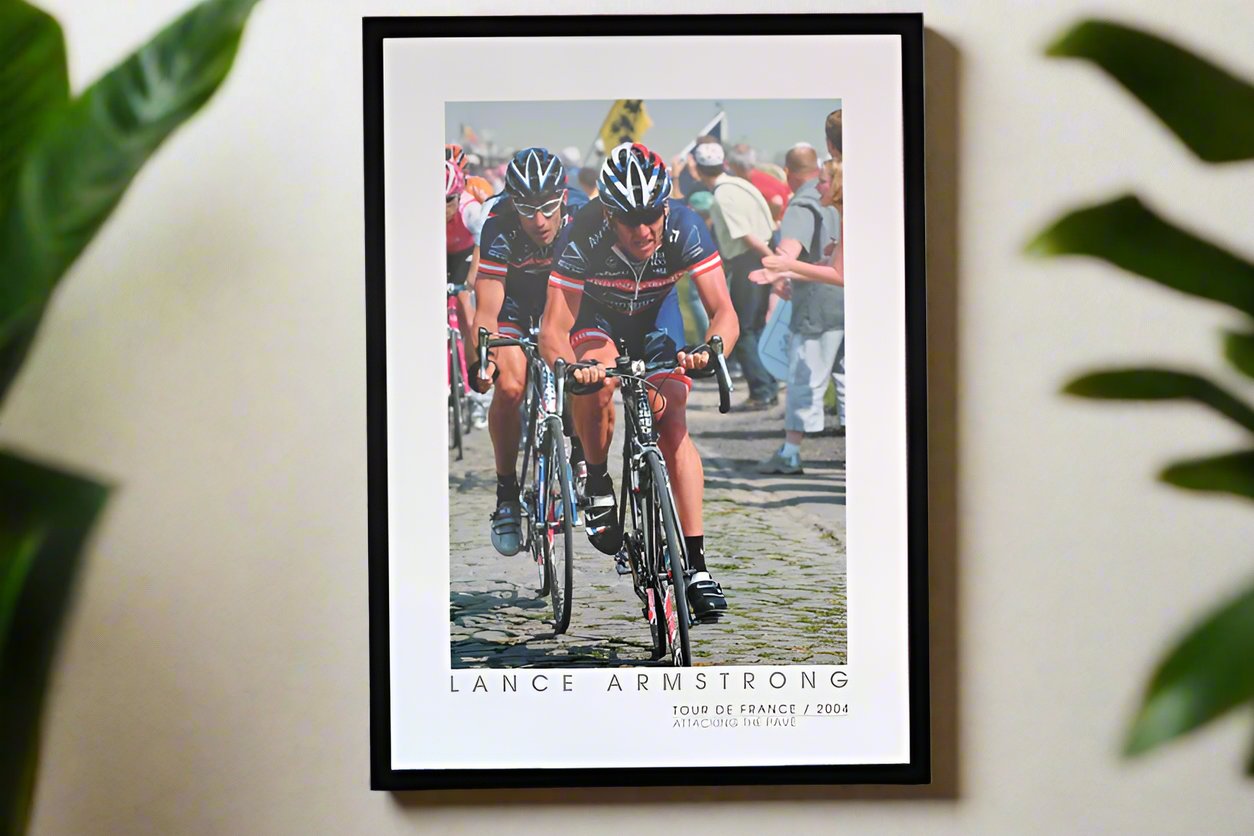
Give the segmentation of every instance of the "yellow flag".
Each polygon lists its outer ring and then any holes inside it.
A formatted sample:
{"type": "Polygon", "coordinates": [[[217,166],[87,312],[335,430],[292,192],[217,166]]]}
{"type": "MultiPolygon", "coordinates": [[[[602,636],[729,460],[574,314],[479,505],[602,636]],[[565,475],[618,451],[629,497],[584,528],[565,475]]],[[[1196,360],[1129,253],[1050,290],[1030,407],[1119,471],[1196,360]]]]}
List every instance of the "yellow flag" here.
{"type": "Polygon", "coordinates": [[[653,123],[647,113],[643,100],[617,100],[611,108],[600,130],[599,136],[606,152],[616,146],[625,142],[638,142],[653,123]]]}

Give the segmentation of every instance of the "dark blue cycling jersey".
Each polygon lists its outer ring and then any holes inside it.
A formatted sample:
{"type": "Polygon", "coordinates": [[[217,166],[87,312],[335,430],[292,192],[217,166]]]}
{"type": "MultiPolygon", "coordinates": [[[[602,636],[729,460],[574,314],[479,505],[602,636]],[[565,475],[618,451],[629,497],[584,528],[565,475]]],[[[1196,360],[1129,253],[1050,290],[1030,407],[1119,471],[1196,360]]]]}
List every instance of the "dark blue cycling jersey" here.
{"type": "Polygon", "coordinates": [[[617,244],[616,235],[605,218],[599,199],[593,199],[559,234],[554,250],[556,254],[548,285],[581,292],[584,301],[590,300],[611,313],[632,317],[655,312],[685,272],[699,276],[722,265],[708,228],[696,212],[677,200],[668,200],[668,213],[661,246],[644,262],[633,261],[617,244]]]}
{"type": "MultiPolygon", "coordinates": [[[[496,206],[484,224],[480,241],[480,259],[477,277],[504,282],[506,294],[498,320],[500,333],[510,336],[522,336],[537,323],[544,308],[547,282],[560,234],[553,244],[545,246],[536,244],[519,225],[519,218],[510,201],[506,199],[496,206]]],[[[565,210],[565,226],[570,226],[574,213],[587,203],[587,195],[568,189],[565,210]]]]}

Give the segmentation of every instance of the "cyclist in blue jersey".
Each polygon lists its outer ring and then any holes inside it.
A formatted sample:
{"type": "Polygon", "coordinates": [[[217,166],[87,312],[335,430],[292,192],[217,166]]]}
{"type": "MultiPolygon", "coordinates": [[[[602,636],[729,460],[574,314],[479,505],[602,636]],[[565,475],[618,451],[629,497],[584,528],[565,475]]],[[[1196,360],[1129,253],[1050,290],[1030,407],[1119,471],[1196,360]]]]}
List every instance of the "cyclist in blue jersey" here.
{"type": "MultiPolygon", "coordinates": [[[[538,322],[545,306],[547,282],[557,235],[570,219],[573,211],[561,160],[544,148],[532,147],[518,152],[507,167],[503,200],[496,204],[485,222],[475,253],[478,258],[476,285],[477,305],[473,333],[484,327],[491,333],[517,338],[526,337],[538,322]]],[[[477,360],[469,373],[471,385],[483,392],[494,384],[496,389],[488,415],[497,475],[497,507],[490,519],[492,545],[504,556],[518,553],[521,543],[521,510],[516,468],[521,430],[520,410],[526,379],[526,359],[520,347],[493,348],[489,361],[491,380],[481,380],[477,360]]],[[[587,201],[575,198],[576,207],[587,201]]]]}
{"type": "Polygon", "coordinates": [[[676,285],[684,273],[691,273],[710,321],[705,337],[720,335],[729,353],[740,333],[718,252],[703,220],[681,201],[669,199],[672,181],[662,158],[642,144],[626,142],[610,151],[597,181],[598,195],[564,228],[557,241],[540,336],[541,351],[546,361],[589,361],[597,364],[575,372],[576,381],[588,385],[604,382],[597,394],[571,398],[573,421],[585,451],[588,475],[585,520],[590,540],[602,553],[617,554],[622,544],[614,487],[606,465],[614,429],[613,380],[605,377],[605,366],[612,366],[619,353],[616,341],[625,340],[629,354],[648,363],[673,360],[673,366],[651,375],[658,390],[652,397],[662,455],[666,461],[693,574],[687,589],[694,616],[701,620],[727,608],[726,598],[705,564],[702,512],[704,477],[702,463],[686,427],[686,401],[691,382],[683,371],[706,367],[710,355],[686,351],[676,285]]]}

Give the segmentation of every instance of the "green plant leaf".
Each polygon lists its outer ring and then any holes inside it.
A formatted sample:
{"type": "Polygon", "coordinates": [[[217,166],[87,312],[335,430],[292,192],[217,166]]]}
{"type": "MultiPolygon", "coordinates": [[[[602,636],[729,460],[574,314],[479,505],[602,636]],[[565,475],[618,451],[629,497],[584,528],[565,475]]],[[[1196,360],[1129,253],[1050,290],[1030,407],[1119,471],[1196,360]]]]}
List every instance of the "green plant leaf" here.
{"type": "Polygon", "coordinates": [[[34,340],[45,306],[40,305],[25,312],[17,312],[9,320],[6,327],[0,327],[0,403],[2,403],[6,392],[16,377],[34,340]]]}
{"type": "Polygon", "coordinates": [[[1101,68],[1138,99],[1180,139],[1199,158],[1212,164],[1254,158],[1254,86],[1178,45],[1148,33],[1106,21],[1082,21],[1047,48],[1047,55],[1087,59],[1101,68]]]}
{"type": "Polygon", "coordinates": [[[1224,355],[1231,365],[1249,377],[1254,377],[1254,333],[1227,332],[1224,337],[1224,355]]]}
{"type": "Polygon", "coordinates": [[[1163,220],[1134,196],[1125,196],[1109,202],[1073,211],[1058,220],[1029,243],[1027,250],[1032,256],[1085,255],[1103,259],[1123,269],[1185,293],[1227,304],[1254,316],[1254,264],[1163,220]]]}
{"type": "Polygon", "coordinates": [[[1254,450],[1224,455],[1183,461],[1168,466],[1159,475],[1160,480],[1179,488],[1198,491],[1228,493],[1254,500],[1254,450]]]}
{"type": "MultiPolygon", "coordinates": [[[[1252,746],[1247,756],[1245,767],[1245,772],[1247,776],[1254,777],[1254,746],[1252,746]]],[[[1254,708],[1254,704],[1250,707],[1254,708]]]]}
{"type": "Polygon", "coordinates": [[[72,584],[79,567],[84,542],[105,501],[107,489],[99,483],[8,454],[0,453],[0,833],[23,833],[29,816],[43,703],[57,641],[71,597],[72,584]]]}
{"type": "Polygon", "coordinates": [[[84,250],[121,199],[135,175],[171,133],[199,110],[223,81],[233,61],[247,16],[258,0],[204,0],[155,36],[151,41],[54,114],[31,145],[21,167],[8,217],[0,223],[0,285],[0,335],[20,340],[30,329],[29,319],[42,311],[57,281],[84,250]]]}
{"type": "Polygon", "coordinates": [[[1160,663],[1148,686],[1142,705],[1126,737],[1125,754],[1140,754],[1204,724],[1237,706],[1254,700],[1254,587],[1250,587],[1233,600],[1208,616],[1181,639],[1160,663]]]}
{"type": "Polygon", "coordinates": [[[1065,393],[1086,398],[1118,400],[1190,400],[1207,405],[1254,433],[1254,409],[1212,382],[1195,374],[1152,368],[1140,368],[1096,372],[1081,376],[1068,383],[1064,388],[1065,393]]]}
{"type": "Polygon", "coordinates": [[[69,92],[64,40],[60,26],[52,17],[20,0],[0,0],[0,218],[4,217],[9,204],[20,163],[30,141],[48,114],[68,100],[69,92]]]}

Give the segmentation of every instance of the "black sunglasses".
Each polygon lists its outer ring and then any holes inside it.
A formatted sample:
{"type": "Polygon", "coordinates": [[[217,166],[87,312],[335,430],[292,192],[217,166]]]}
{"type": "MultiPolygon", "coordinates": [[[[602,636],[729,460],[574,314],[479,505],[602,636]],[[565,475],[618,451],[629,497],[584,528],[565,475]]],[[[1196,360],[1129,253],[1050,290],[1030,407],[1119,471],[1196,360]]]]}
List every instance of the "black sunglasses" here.
{"type": "Polygon", "coordinates": [[[446,197],[446,203],[451,204],[460,199],[460,194],[454,194],[446,197]]]}
{"type": "Polygon", "coordinates": [[[611,212],[611,218],[617,222],[630,227],[645,225],[652,225],[662,218],[665,213],[664,206],[650,209],[639,209],[628,212],[611,212]]]}

